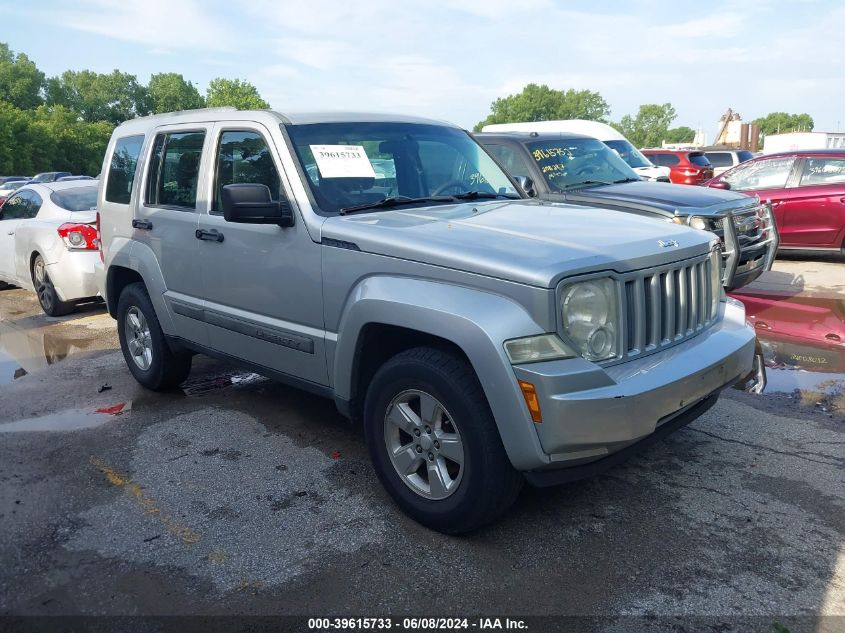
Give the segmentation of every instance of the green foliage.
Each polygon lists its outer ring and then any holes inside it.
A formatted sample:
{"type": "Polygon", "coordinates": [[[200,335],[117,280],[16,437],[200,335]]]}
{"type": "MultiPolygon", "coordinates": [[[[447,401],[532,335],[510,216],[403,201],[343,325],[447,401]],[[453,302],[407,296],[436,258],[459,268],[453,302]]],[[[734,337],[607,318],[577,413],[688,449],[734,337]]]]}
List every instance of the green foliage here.
{"type": "Polygon", "coordinates": [[[692,128],[685,126],[679,126],[668,130],[663,140],[669,143],[690,143],[694,140],[696,132],[692,128]]]}
{"type": "Polygon", "coordinates": [[[491,105],[491,114],[475,126],[475,131],[480,131],[484,125],[498,123],[526,122],[573,119],[585,119],[605,122],[610,113],[609,105],[598,92],[587,90],[555,90],[546,85],[532,84],[527,85],[520,93],[496,99],[491,105]]]}
{"type": "Polygon", "coordinates": [[[248,82],[237,79],[232,80],[223,78],[216,78],[209,83],[206,100],[208,107],[216,107],[231,106],[241,110],[260,109],[269,109],[269,104],[261,98],[255,86],[248,82]]]}
{"type": "Polygon", "coordinates": [[[108,74],[85,71],[66,71],[61,76],[48,79],[46,87],[47,104],[64,106],[78,113],[85,122],[107,121],[115,125],[134,117],[149,114],[151,110],[149,93],[145,86],[138,83],[136,76],[115,70],[108,74]]]}
{"type": "Polygon", "coordinates": [[[636,147],[656,147],[666,140],[670,125],[677,115],[673,106],[669,103],[661,104],[645,104],[640,106],[636,116],[625,115],[615,127],[631,141],[636,147]]]}
{"type": "Polygon", "coordinates": [[[113,127],[107,122],[86,123],[80,120],[77,114],[62,106],[48,107],[43,105],[33,110],[22,110],[0,100],[0,174],[33,174],[40,171],[70,171],[78,174],[97,175],[100,171],[103,158],[113,127]]]}
{"type": "Polygon", "coordinates": [[[171,72],[152,75],[148,85],[148,90],[151,101],[152,112],[159,113],[200,108],[205,107],[205,100],[193,84],[185,79],[181,74],[171,72]]]}
{"type": "Polygon", "coordinates": [[[0,42],[0,99],[22,109],[34,108],[43,103],[41,90],[45,80],[45,76],[25,54],[21,53],[15,55],[7,44],[0,42]]]}
{"type": "Polygon", "coordinates": [[[812,131],[814,127],[814,122],[811,116],[807,113],[797,114],[791,114],[783,112],[772,112],[765,116],[753,121],[760,126],[760,130],[763,135],[783,133],[798,131],[812,131]]]}

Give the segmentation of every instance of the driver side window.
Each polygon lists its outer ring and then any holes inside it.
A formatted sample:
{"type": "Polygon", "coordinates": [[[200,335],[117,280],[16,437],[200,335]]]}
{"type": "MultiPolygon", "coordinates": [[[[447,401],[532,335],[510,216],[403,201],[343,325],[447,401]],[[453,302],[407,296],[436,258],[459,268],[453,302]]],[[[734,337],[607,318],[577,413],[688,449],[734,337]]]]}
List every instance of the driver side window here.
{"type": "Polygon", "coordinates": [[[779,157],[747,163],[739,166],[722,179],[730,185],[732,190],[742,191],[764,189],[779,189],[785,187],[794,163],[795,157],[779,157]]]}
{"type": "Polygon", "coordinates": [[[421,166],[421,171],[425,174],[427,191],[423,195],[446,195],[466,191],[495,192],[480,172],[478,166],[470,162],[459,150],[452,146],[438,141],[419,141],[419,158],[421,166]]]}

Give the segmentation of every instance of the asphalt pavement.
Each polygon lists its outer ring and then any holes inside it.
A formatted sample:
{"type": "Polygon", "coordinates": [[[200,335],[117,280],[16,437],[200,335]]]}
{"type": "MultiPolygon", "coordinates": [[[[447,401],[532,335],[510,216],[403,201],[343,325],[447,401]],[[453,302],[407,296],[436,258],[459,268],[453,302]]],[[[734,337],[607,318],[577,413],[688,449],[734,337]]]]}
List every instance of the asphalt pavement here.
{"type": "MultiPolygon", "coordinates": [[[[0,615],[173,615],[190,614],[403,615],[545,615],[604,616],[603,630],[633,630],[631,616],[705,616],[708,628],[745,617],[760,631],[784,624],[792,631],[845,631],[845,410],[789,393],[754,395],[727,390],[714,408],[696,422],[600,477],[551,489],[525,489],[514,508],[499,523],[469,536],[449,537],[427,530],[401,514],[380,486],[369,463],[361,431],[336,414],[333,403],[200,357],[184,390],[162,395],[145,391],[133,381],[118,350],[113,320],[97,304],[58,320],[41,316],[33,294],[9,289],[0,296],[0,615]]],[[[831,275],[842,275],[838,263],[822,263],[831,275]]]]}

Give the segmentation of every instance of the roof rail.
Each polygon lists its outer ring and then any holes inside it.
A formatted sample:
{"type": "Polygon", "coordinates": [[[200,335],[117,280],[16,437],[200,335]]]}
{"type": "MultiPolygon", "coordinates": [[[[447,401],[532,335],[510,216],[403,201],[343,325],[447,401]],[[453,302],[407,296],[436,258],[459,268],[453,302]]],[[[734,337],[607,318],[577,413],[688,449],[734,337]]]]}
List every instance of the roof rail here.
{"type": "Polygon", "coordinates": [[[132,118],[122,122],[121,125],[125,123],[154,118],[160,118],[173,117],[185,114],[205,112],[227,112],[238,111],[238,108],[230,106],[223,106],[221,107],[189,109],[163,113],[153,114],[132,118]]]}

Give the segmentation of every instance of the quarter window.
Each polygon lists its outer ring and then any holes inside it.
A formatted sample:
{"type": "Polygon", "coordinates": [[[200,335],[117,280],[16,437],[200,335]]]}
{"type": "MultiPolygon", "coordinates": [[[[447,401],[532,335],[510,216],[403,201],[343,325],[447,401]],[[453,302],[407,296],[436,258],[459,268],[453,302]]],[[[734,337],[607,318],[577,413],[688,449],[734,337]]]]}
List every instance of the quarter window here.
{"type": "Polygon", "coordinates": [[[163,133],[156,137],[151,157],[148,177],[146,203],[152,206],[165,206],[195,210],[200,163],[205,136],[205,131],[187,132],[163,133]]]}
{"type": "Polygon", "coordinates": [[[723,178],[731,187],[731,189],[740,191],[764,189],[777,189],[785,187],[794,163],[794,157],[781,157],[743,163],[736,167],[723,178]]]}
{"type": "Polygon", "coordinates": [[[267,143],[261,134],[251,131],[225,131],[221,134],[217,155],[216,174],[212,214],[222,215],[221,193],[223,186],[238,183],[253,183],[264,184],[269,188],[273,200],[278,200],[281,194],[281,185],[280,178],[267,143]]]}
{"type": "Polygon", "coordinates": [[[117,140],[113,152],[106,186],[105,201],[120,204],[129,204],[139,155],[144,141],[144,135],[125,137],[117,140]]]}
{"type": "Polygon", "coordinates": [[[845,158],[810,158],[806,160],[803,173],[800,184],[802,186],[837,184],[845,183],[845,158]]]}
{"type": "Polygon", "coordinates": [[[503,145],[487,145],[486,147],[499,161],[512,176],[526,176],[530,177],[531,172],[525,161],[518,151],[511,146],[503,145]]]}

